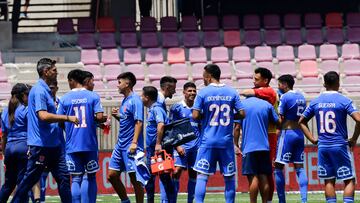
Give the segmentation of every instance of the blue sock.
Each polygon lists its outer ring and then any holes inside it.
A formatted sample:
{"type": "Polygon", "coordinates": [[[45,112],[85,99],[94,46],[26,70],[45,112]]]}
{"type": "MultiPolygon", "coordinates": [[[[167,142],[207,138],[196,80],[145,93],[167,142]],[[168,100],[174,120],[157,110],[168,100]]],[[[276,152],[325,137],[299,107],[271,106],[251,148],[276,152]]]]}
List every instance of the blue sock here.
{"type": "Polygon", "coordinates": [[[336,203],[336,197],[327,197],[326,199],[326,203],[336,203]]]}
{"type": "Polygon", "coordinates": [[[279,199],[279,203],[284,203],[286,202],[285,193],[285,179],[283,171],[280,169],[275,169],[274,173],[275,177],[276,186],[277,194],[279,199]]]}
{"type": "Polygon", "coordinates": [[[307,202],[308,183],[308,180],[304,168],[299,168],[295,170],[298,178],[300,191],[301,197],[301,201],[303,202],[307,202]]]}
{"type": "Polygon", "coordinates": [[[74,203],[81,203],[81,189],[82,175],[72,175],[72,183],[71,187],[72,201],[74,203]]]}
{"type": "Polygon", "coordinates": [[[188,203],[192,203],[194,199],[195,189],[196,183],[196,179],[193,179],[189,178],[188,183],[188,203]]]}
{"type": "Polygon", "coordinates": [[[81,185],[81,196],[82,202],[95,203],[96,201],[97,193],[96,174],[97,173],[88,173],[86,177],[83,178],[83,181],[81,185]]]}
{"type": "Polygon", "coordinates": [[[233,175],[231,176],[224,176],[225,186],[225,197],[226,203],[234,203],[235,201],[235,176],[233,175]]]}
{"type": "Polygon", "coordinates": [[[343,202],[346,203],[353,203],[354,201],[354,197],[353,196],[349,196],[345,197],[344,195],[343,200],[343,202]]]}
{"type": "Polygon", "coordinates": [[[198,203],[203,203],[205,198],[206,188],[206,187],[208,180],[208,175],[200,174],[198,174],[197,177],[196,185],[195,190],[195,202],[198,203]]]}
{"type": "Polygon", "coordinates": [[[177,197],[179,189],[179,179],[173,179],[175,192],[176,197],[177,197]]]}
{"type": "Polygon", "coordinates": [[[46,190],[46,182],[49,172],[43,172],[41,176],[40,182],[40,186],[41,190],[40,197],[41,202],[45,202],[46,190]]]}
{"type": "Polygon", "coordinates": [[[159,185],[160,191],[160,197],[161,203],[166,203],[168,200],[165,188],[164,189],[164,185],[162,181],[160,179],[159,183],[160,181],[159,185]]]}

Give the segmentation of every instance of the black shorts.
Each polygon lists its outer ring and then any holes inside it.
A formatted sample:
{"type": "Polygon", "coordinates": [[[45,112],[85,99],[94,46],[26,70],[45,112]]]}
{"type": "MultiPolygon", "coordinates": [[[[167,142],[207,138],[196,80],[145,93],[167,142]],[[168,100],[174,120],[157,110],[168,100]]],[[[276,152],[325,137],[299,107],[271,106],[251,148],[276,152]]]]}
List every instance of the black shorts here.
{"type": "Polygon", "coordinates": [[[245,175],[256,175],[263,174],[267,175],[272,173],[272,170],[270,158],[270,152],[268,151],[253,151],[255,152],[250,152],[244,155],[242,159],[242,174],[245,175]]]}

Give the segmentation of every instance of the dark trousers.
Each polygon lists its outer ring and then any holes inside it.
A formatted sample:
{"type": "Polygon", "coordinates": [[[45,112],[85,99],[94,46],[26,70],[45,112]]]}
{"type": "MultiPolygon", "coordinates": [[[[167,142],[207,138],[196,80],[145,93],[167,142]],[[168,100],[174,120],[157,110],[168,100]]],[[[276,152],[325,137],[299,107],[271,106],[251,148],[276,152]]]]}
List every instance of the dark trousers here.
{"type": "Polygon", "coordinates": [[[9,142],[6,144],[5,155],[5,161],[4,163],[6,167],[5,176],[5,182],[0,191],[0,203],[7,202],[8,199],[11,194],[15,188],[22,180],[24,176],[26,170],[27,164],[27,151],[28,149],[26,140],[22,140],[24,141],[13,141],[9,142]]]}
{"type": "Polygon", "coordinates": [[[150,16],[150,11],[152,7],[152,0],[139,0],[139,4],[140,12],[141,16],[146,17],[150,16]]]}
{"type": "Polygon", "coordinates": [[[33,186],[40,179],[42,174],[46,168],[54,177],[58,185],[58,189],[61,200],[61,202],[66,203],[71,203],[72,199],[70,187],[70,175],[67,169],[65,158],[65,151],[62,146],[56,147],[47,147],[29,146],[29,157],[27,165],[27,169],[25,173],[24,177],[17,189],[13,199],[11,202],[16,203],[21,203],[26,202],[28,192],[33,186]]]}

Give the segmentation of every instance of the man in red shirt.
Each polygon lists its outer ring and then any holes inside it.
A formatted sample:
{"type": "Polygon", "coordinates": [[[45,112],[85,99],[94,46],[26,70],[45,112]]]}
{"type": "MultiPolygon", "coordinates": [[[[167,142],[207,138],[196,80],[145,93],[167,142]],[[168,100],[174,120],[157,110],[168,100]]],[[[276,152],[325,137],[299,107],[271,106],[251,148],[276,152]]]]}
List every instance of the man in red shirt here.
{"type": "MultiPolygon", "coordinates": [[[[254,96],[260,98],[269,102],[277,111],[278,101],[278,97],[276,92],[273,88],[269,86],[269,84],[272,78],[272,74],[271,71],[265,68],[260,67],[254,70],[254,89],[249,89],[243,90],[240,94],[245,97],[254,96]]],[[[269,123],[268,132],[269,143],[270,149],[270,157],[272,168],[274,169],[273,163],[275,159],[276,155],[277,139],[277,130],[274,124],[269,123]]],[[[272,201],[274,190],[274,178],[272,173],[268,178],[270,188],[270,192],[268,202],[272,201]]]]}

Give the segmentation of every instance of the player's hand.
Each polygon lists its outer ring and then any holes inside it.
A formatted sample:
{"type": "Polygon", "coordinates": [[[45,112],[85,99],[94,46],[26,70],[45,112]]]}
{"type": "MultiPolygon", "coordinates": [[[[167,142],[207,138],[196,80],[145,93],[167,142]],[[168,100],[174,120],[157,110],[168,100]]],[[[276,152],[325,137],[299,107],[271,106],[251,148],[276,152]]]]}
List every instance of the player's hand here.
{"type": "Polygon", "coordinates": [[[240,156],[238,155],[242,155],[242,153],[239,147],[239,146],[234,145],[234,147],[235,155],[240,156]]]}
{"type": "Polygon", "coordinates": [[[117,117],[118,116],[119,108],[112,108],[112,110],[111,115],[115,117],[117,117]]]}
{"type": "Polygon", "coordinates": [[[155,152],[159,152],[163,149],[162,148],[161,144],[156,144],[155,147],[155,152]]]}
{"type": "Polygon", "coordinates": [[[349,139],[348,141],[350,149],[351,148],[353,148],[356,144],[356,140],[352,139],[349,139]]]}
{"type": "Polygon", "coordinates": [[[80,124],[79,123],[79,119],[75,116],[68,116],[69,123],[70,122],[71,122],[75,124],[76,125],[80,124]]]}
{"type": "Polygon", "coordinates": [[[177,145],[176,150],[180,156],[184,156],[185,154],[186,153],[184,148],[180,146],[178,146],[177,145]]]}
{"type": "Polygon", "coordinates": [[[137,144],[133,142],[132,142],[129,148],[130,155],[131,154],[137,153],[136,152],[137,148],[137,144]]]}
{"type": "Polygon", "coordinates": [[[318,143],[318,139],[313,139],[315,140],[311,140],[312,144],[317,145],[318,143]]]}

